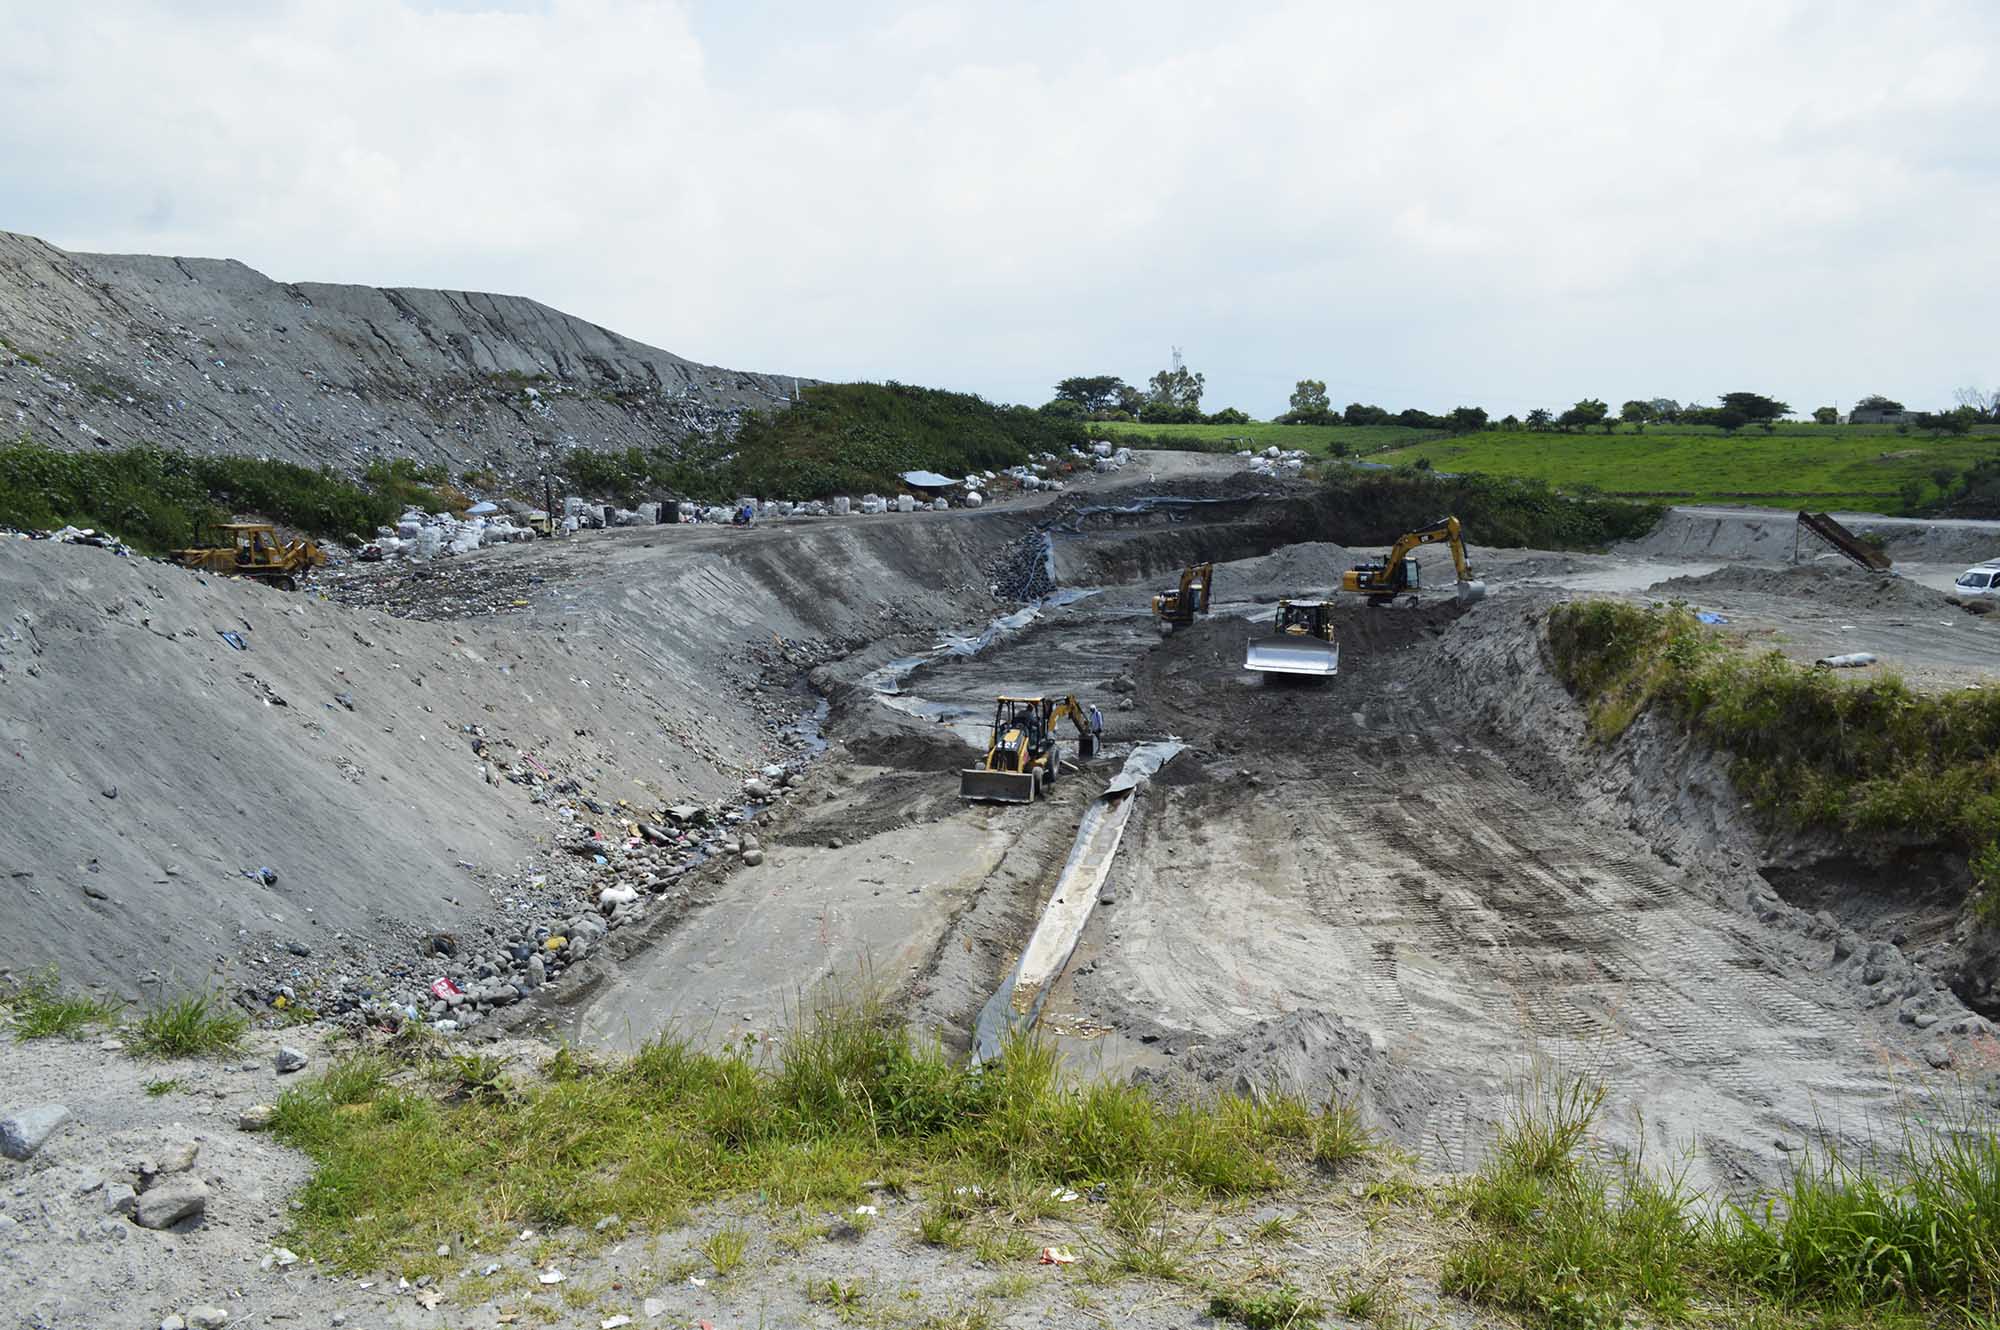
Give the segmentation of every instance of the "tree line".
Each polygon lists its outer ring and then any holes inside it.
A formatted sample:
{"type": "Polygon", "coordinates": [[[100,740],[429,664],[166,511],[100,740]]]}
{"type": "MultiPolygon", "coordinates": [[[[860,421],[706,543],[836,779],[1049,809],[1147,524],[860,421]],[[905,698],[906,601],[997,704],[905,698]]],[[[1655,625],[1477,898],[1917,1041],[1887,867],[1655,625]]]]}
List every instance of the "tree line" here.
{"type": "MultiPolygon", "coordinates": [[[[1721,393],[1714,406],[1664,397],[1626,400],[1614,414],[1606,401],[1587,397],[1562,410],[1540,408],[1492,419],[1483,407],[1459,406],[1441,415],[1411,407],[1393,412],[1376,405],[1353,402],[1336,411],[1324,380],[1300,379],[1290,397],[1287,409],[1273,423],[1330,426],[1396,426],[1461,434],[1487,429],[1569,433],[1599,429],[1608,434],[1622,424],[1642,433],[1647,425],[1709,425],[1730,434],[1751,426],[1770,432],[1794,408],[1773,396],[1747,391],[1721,393]]],[[[1039,409],[1042,415],[1064,419],[1179,424],[1245,424],[1252,418],[1234,407],[1207,414],[1201,408],[1206,376],[1178,363],[1153,375],[1141,389],[1114,375],[1074,376],[1055,384],[1054,397],[1039,409]]],[[[1901,403],[1875,393],[1860,399],[1853,410],[1909,416],[1893,423],[1944,433],[1962,434],[1981,423],[2000,423],[2000,393],[1967,387],[1956,392],[1957,407],[1949,411],[1906,413],[1901,403]]],[[[1815,424],[1840,424],[1839,409],[1827,405],[1810,412],[1815,424]]]]}

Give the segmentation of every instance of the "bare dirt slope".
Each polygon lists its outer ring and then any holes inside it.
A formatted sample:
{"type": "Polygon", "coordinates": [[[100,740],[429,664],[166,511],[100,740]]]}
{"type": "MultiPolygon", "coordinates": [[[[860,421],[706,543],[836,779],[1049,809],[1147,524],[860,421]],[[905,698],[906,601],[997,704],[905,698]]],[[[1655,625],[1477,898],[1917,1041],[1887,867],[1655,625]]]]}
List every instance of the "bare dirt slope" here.
{"type": "Polygon", "coordinates": [[[846,642],[930,631],[974,616],[992,602],[977,569],[1016,529],[1004,516],[986,521],[877,521],[748,531],[659,526],[561,546],[515,546],[468,558],[523,592],[523,612],[421,623],[71,545],[0,541],[0,739],[0,860],[6,917],[28,924],[0,931],[0,967],[59,966],[73,981],[102,981],[130,995],[148,974],[190,983],[244,955],[289,964],[288,944],[366,964],[365,951],[403,955],[416,934],[464,926],[527,900],[522,881],[563,825],[521,785],[491,779],[466,726],[509,753],[525,752],[615,814],[622,799],[641,814],[730,794],[780,738],[752,656],[780,640],[846,642]]]}
{"type": "Polygon", "coordinates": [[[531,467],[535,438],[597,449],[672,443],[746,408],[767,407],[792,397],[800,380],[699,364],[518,296],[422,289],[277,282],[236,261],[148,256],[74,254],[29,236],[0,232],[0,402],[16,428],[60,448],[154,442],[198,453],[243,452],[355,469],[378,457],[407,456],[451,466],[531,467]]]}

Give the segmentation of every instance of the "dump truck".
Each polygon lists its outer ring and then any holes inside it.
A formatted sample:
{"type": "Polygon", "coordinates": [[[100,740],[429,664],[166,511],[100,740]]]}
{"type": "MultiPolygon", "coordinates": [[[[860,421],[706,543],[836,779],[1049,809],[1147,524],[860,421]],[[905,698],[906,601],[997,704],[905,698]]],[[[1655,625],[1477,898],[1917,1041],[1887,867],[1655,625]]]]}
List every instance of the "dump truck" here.
{"type": "Polygon", "coordinates": [[[313,540],[280,542],[271,523],[220,523],[208,528],[208,544],[172,551],[172,558],[182,566],[214,574],[247,577],[287,591],[296,589],[300,580],[312,569],[325,563],[325,556],[313,540]]]}
{"type": "Polygon", "coordinates": [[[1269,675],[1328,677],[1338,674],[1339,648],[1333,622],[1334,602],[1326,600],[1286,600],[1279,601],[1274,620],[1274,631],[1270,635],[1253,639],[1247,644],[1245,669],[1269,675]]]}
{"type": "Polygon", "coordinates": [[[1059,779],[1062,760],[1061,746],[1056,734],[1056,722],[1067,717],[1077,729],[1077,754],[1082,760],[1096,756],[1101,740],[1096,719],[1073,697],[997,697],[989,739],[982,764],[961,771],[961,795],[962,799],[1012,803],[1030,803],[1059,779]]]}
{"type": "Polygon", "coordinates": [[[1383,560],[1358,563],[1343,574],[1341,591],[1365,595],[1371,605],[1389,605],[1401,597],[1414,604],[1420,590],[1420,564],[1410,554],[1421,545],[1448,543],[1457,574],[1456,595],[1460,603],[1470,603],[1485,597],[1485,583],[1474,580],[1463,541],[1460,521],[1454,516],[1448,516],[1428,526],[1403,534],[1392,546],[1383,560]]]}
{"type": "Polygon", "coordinates": [[[1169,634],[1177,627],[1184,627],[1192,623],[1196,615],[1209,612],[1213,582],[1213,563],[1188,566],[1182,571],[1177,587],[1169,588],[1153,596],[1152,609],[1162,635],[1169,634]]]}

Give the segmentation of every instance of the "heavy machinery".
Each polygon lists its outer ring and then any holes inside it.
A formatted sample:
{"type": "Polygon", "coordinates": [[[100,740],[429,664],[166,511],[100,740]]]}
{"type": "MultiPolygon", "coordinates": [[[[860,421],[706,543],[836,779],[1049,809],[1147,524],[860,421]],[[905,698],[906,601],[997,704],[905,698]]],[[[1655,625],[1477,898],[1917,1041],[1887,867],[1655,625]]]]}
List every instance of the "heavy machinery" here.
{"type": "Polygon", "coordinates": [[[1325,600],[1280,600],[1275,614],[1273,635],[1249,641],[1244,668],[1266,674],[1328,677],[1338,673],[1339,649],[1333,623],[1334,602],[1325,600]]]}
{"type": "Polygon", "coordinates": [[[1457,517],[1448,516],[1427,527],[1404,534],[1393,545],[1384,560],[1359,563],[1343,574],[1341,590],[1365,595],[1371,605],[1387,605],[1404,596],[1414,602],[1420,590],[1420,566],[1410,552],[1423,545],[1447,542],[1455,565],[1457,598],[1462,604],[1477,601],[1485,596],[1485,584],[1473,579],[1457,517]]]}
{"type": "Polygon", "coordinates": [[[1162,634],[1170,633],[1174,628],[1190,625],[1197,614],[1205,614],[1209,611],[1213,584],[1213,563],[1188,566],[1182,573],[1177,587],[1165,590],[1153,596],[1152,609],[1162,634]]]}
{"type": "Polygon", "coordinates": [[[171,556],[182,566],[215,574],[249,577],[284,590],[294,590],[305,573],[325,562],[324,554],[312,540],[280,542],[271,523],[221,523],[210,527],[208,545],[173,551],[171,556]]]}
{"type": "Polygon", "coordinates": [[[1096,721],[1074,697],[997,697],[989,742],[982,765],[961,771],[961,798],[1013,803],[1029,803],[1059,778],[1062,755],[1055,728],[1056,722],[1067,717],[1078,729],[1077,753],[1084,760],[1096,755],[1101,738],[1096,721]]]}

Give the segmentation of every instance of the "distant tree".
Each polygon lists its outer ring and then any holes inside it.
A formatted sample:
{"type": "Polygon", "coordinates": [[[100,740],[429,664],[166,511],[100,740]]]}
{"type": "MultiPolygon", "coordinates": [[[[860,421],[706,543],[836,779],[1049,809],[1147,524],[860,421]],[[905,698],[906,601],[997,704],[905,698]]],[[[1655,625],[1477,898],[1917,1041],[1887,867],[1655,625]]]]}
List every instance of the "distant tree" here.
{"type": "Polygon", "coordinates": [[[1928,430],[1938,435],[1948,434],[1961,435],[1968,432],[1972,421],[1971,417],[1958,411],[1945,412],[1918,412],[1914,422],[1919,428],[1928,430]]]}
{"type": "Polygon", "coordinates": [[[1612,434],[1619,422],[1614,418],[1607,418],[1599,422],[1602,433],[1608,436],[1612,434]]]}
{"type": "Polygon", "coordinates": [[[1406,428],[1419,429],[1442,429],[1446,427],[1444,419],[1417,408],[1407,408],[1393,416],[1393,422],[1406,428]]]}
{"type": "Polygon", "coordinates": [[[1726,433],[1733,433],[1749,422],[1749,417],[1739,409],[1724,407],[1707,413],[1707,423],[1711,423],[1720,428],[1726,433]]]}
{"type": "Polygon", "coordinates": [[[1839,423],[1839,413],[1836,407],[1829,406],[1814,409],[1812,416],[1815,423],[1822,425],[1835,425],[1839,423]]]}
{"type": "Polygon", "coordinates": [[[1530,431],[1539,432],[1548,431],[1554,422],[1551,412],[1544,408],[1536,408],[1530,411],[1526,419],[1526,426],[1530,431]]]}
{"type": "Polygon", "coordinates": [[[1118,402],[1121,394],[1127,387],[1120,377],[1112,375],[1070,377],[1059,382],[1054,389],[1056,400],[1074,402],[1087,414],[1108,409],[1118,402]]]}
{"type": "Polygon", "coordinates": [[[1905,408],[1903,403],[1878,394],[1870,394],[1859,400],[1855,405],[1855,411],[1869,411],[1902,412],[1905,408]]]}
{"type": "Polygon", "coordinates": [[[1649,400],[1647,404],[1652,410],[1652,420],[1662,423],[1677,423],[1681,420],[1682,406],[1676,400],[1662,397],[1649,400]]]}
{"type": "Polygon", "coordinates": [[[1956,468],[1942,465],[1931,469],[1929,474],[1941,497],[1948,496],[1958,480],[1960,473],[1956,468]]]}
{"type": "Polygon", "coordinates": [[[1747,392],[1723,393],[1720,402],[1722,409],[1738,411],[1749,421],[1774,420],[1791,412],[1790,405],[1759,394],[1747,392]]]}
{"type": "Polygon", "coordinates": [[[1518,417],[1510,413],[1499,421],[1499,428],[1508,431],[1516,431],[1520,429],[1522,423],[1518,417]]]}
{"type": "Polygon", "coordinates": [[[1445,426],[1452,434],[1459,434],[1484,430],[1488,417],[1484,408],[1461,406],[1453,409],[1445,421],[1445,426]]]}
{"type": "Polygon", "coordinates": [[[1391,418],[1388,412],[1378,406],[1364,405],[1358,402],[1349,403],[1343,414],[1343,421],[1350,426],[1368,426],[1386,424],[1391,418]]]}
{"type": "Polygon", "coordinates": [[[1777,427],[1777,421],[1770,419],[1764,419],[1756,422],[1761,429],[1767,434],[1775,434],[1777,427]]]}
{"type": "Polygon", "coordinates": [[[1232,425],[1248,424],[1251,419],[1248,414],[1238,409],[1231,407],[1209,414],[1206,418],[1207,424],[1232,425]]]}
{"type": "Polygon", "coordinates": [[[1039,409],[1041,414],[1051,417],[1069,419],[1082,419],[1092,413],[1080,402],[1071,398],[1058,397],[1045,404],[1039,409]]]}
{"type": "Polygon", "coordinates": [[[1596,399],[1583,399],[1561,414],[1556,423],[1564,431],[1576,428],[1587,428],[1603,421],[1608,413],[1608,407],[1603,401],[1596,399]]]}
{"type": "Polygon", "coordinates": [[[1628,400],[1620,407],[1620,419],[1630,424],[1642,424],[1654,419],[1655,414],[1652,406],[1649,402],[1638,400],[1628,400]]]}
{"type": "Polygon", "coordinates": [[[1903,508],[1907,511],[1916,509],[1920,505],[1922,498],[1922,482],[1914,478],[1904,480],[1899,488],[1899,492],[1903,508]]]}
{"type": "Polygon", "coordinates": [[[1160,371],[1149,380],[1147,397],[1150,402],[1165,406],[1198,410],[1205,385],[1205,376],[1184,366],[1178,366],[1160,371]]]}
{"type": "Polygon", "coordinates": [[[1298,381],[1289,399],[1290,412],[1294,417],[1309,418],[1313,417],[1324,418],[1332,417],[1332,410],[1325,383],[1317,380],[1304,379],[1298,381]]]}
{"type": "Polygon", "coordinates": [[[1989,392],[1976,386],[1957,389],[1954,396],[1959,406],[1972,411],[1976,420],[1985,421],[2000,420],[2000,391],[1989,392]]]}
{"type": "Polygon", "coordinates": [[[1117,391],[1117,402],[1116,409],[1125,413],[1128,418],[1135,419],[1139,417],[1143,410],[1147,400],[1146,395],[1135,387],[1121,384],[1117,391]]]}

